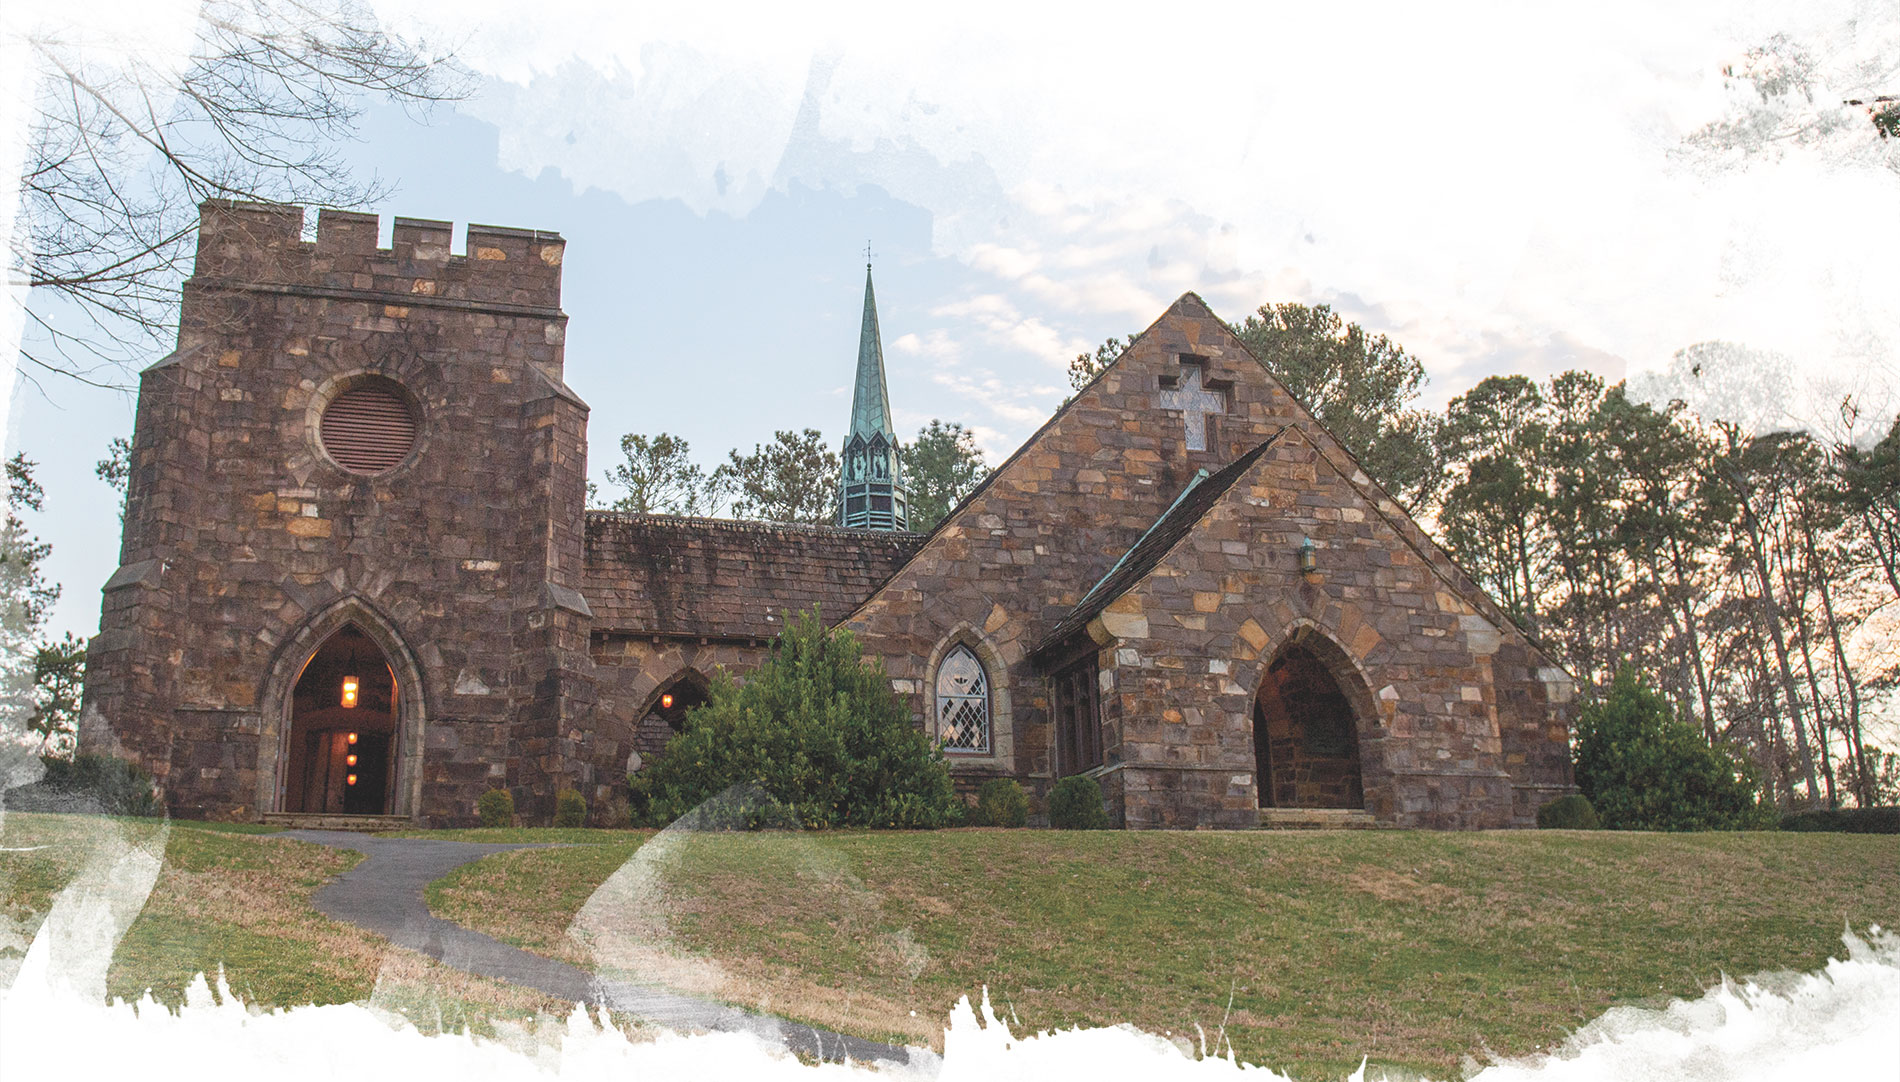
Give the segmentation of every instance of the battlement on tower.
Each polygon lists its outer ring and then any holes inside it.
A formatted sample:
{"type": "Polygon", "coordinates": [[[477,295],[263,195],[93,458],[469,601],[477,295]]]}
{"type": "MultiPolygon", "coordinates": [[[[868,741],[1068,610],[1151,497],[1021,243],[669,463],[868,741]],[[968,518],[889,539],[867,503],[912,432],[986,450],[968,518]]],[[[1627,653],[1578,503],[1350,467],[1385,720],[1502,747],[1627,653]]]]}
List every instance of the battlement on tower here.
{"type": "Polygon", "coordinates": [[[320,209],[315,243],[302,240],[304,207],[208,199],[202,204],[194,283],[213,286],[226,282],[248,286],[300,288],[394,302],[471,304],[477,306],[558,310],[565,241],[558,233],[472,224],[466,227],[466,255],[451,255],[453,226],[451,222],[395,217],[391,248],[377,247],[379,219],[375,214],[320,209]]]}

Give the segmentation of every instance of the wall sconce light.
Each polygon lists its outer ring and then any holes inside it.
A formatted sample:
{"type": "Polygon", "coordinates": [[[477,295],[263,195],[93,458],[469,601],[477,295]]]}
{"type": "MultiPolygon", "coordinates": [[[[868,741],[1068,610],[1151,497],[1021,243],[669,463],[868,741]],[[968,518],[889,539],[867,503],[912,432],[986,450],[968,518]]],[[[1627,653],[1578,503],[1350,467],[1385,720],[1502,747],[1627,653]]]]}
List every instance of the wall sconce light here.
{"type": "Polygon", "coordinates": [[[346,736],[346,743],[350,745],[355,745],[358,741],[358,734],[355,732],[349,732],[346,736]]]}
{"type": "Polygon", "coordinates": [[[355,708],[358,704],[360,683],[358,677],[353,675],[345,675],[342,680],[341,701],[341,706],[345,708],[355,708]]]}
{"type": "Polygon", "coordinates": [[[661,707],[664,709],[670,709],[673,705],[674,699],[672,693],[664,693],[661,698],[661,707]]]}
{"type": "Polygon", "coordinates": [[[358,756],[352,752],[351,754],[346,755],[345,761],[346,766],[353,767],[358,763],[358,756]]]}
{"type": "Polygon", "coordinates": [[[1312,574],[1317,571],[1317,552],[1316,547],[1309,536],[1302,540],[1298,553],[1300,570],[1303,575],[1312,574]]]}
{"type": "Polygon", "coordinates": [[[357,783],[357,775],[352,773],[346,776],[346,785],[353,786],[357,783]]]}

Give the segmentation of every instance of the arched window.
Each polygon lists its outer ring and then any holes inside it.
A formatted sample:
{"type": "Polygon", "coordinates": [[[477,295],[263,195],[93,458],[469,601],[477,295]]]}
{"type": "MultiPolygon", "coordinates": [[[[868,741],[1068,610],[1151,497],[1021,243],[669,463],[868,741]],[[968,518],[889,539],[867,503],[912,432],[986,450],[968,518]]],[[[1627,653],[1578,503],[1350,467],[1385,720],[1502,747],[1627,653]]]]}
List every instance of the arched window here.
{"type": "Polygon", "coordinates": [[[959,644],[945,655],[938,669],[936,681],[938,732],[948,751],[988,752],[991,747],[991,707],[989,683],[982,665],[969,647],[959,644]]]}

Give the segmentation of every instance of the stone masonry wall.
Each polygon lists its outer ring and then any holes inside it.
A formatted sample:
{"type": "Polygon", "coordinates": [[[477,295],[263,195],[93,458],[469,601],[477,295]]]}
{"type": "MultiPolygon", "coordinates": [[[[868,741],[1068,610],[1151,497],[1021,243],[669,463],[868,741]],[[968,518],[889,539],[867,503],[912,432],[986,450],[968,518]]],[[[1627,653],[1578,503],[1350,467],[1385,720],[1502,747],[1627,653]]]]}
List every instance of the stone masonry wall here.
{"type": "MultiPolygon", "coordinates": [[[[1457,566],[1351,463],[1350,457],[1249,354],[1198,297],[1186,295],[1005,463],[931,534],[916,556],[847,620],[899,681],[912,681],[914,712],[926,717],[929,674],[923,661],[958,629],[980,636],[1000,660],[992,682],[1012,695],[1014,739],[1010,769],[1041,792],[1064,768],[1055,762],[1047,680],[1029,653],[1176,499],[1197,469],[1217,470],[1290,425],[1303,436],[1304,474],[1329,479],[1300,518],[1341,522],[1347,505],[1367,535],[1332,588],[1264,577],[1240,590],[1256,613],[1236,622],[1258,638],[1251,657],[1288,636],[1309,608],[1324,616],[1345,599],[1372,604],[1359,580],[1382,582],[1382,614],[1364,613],[1342,642],[1380,633],[1368,620],[1422,621],[1418,639],[1431,647],[1464,633],[1466,616],[1484,622],[1490,638],[1515,644],[1526,663],[1495,679],[1489,655],[1445,659],[1448,675],[1419,679],[1414,714],[1362,743],[1369,810],[1386,821],[1455,826],[1501,825],[1514,819],[1512,781],[1504,768],[1492,705],[1502,696],[1539,750],[1526,758],[1555,780],[1562,714],[1537,715],[1546,698],[1540,683],[1533,693],[1519,676],[1552,669],[1457,566]],[[1225,408],[1206,420],[1205,452],[1188,449],[1185,428],[1201,418],[1163,403],[1164,380],[1179,383],[1185,358],[1199,358],[1205,386],[1222,391],[1225,408]]],[[[1188,724],[1169,720],[1163,698],[1197,661],[1205,684],[1210,655],[1183,651],[1137,678],[1118,661],[1127,645],[1111,634],[1103,645],[1105,746],[1119,755],[1124,724],[1130,727],[1129,752],[1169,725],[1177,761],[1145,763],[1143,778],[1103,776],[1112,807],[1121,812],[1123,784],[1178,796],[1136,797],[1128,826],[1243,825],[1257,818],[1248,718],[1258,673],[1231,673],[1205,701],[1222,716],[1188,724]],[[1160,681],[1122,691],[1117,680],[1160,681]]],[[[1300,535],[1285,523],[1260,558],[1291,569],[1300,535]]],[[[1192,620],[1202,589],[1169,594],[1156,602],[1192,620]]]]}
{"type": "Polygon", "coordinates": [[[142,374],[121,569],[106,586],[102,630],[90,647],[83,738],[89,746],[123,749],[153,770],[175,815],[247,818],[274,807],[289,685],[320,634],[346,618],[367,626],[413,683],[404,685],[408,781],[396,810],[435,824],[472,822],[475,798],[488,787],[508,786],[528,819],[551,812],[554,789],[577,784],[596,799],[624,759],[627,733],[591,724],[590,618],[580,593],[586,406],[560,382],[566,319],[558,307],[563,241],[555,234],[470,226],[467,256],[451,255],[449,224],[397,218],[392,249],[377,249],[374,216],[323,211],[314,244],[300,240],[301,209],[215,202],[204,205],[196,271],[185,287],[178,351],[142,374]],[[415,401],[421,435],[407,462],[378,477],[350,474],[332,462],[316,438],[317,419],[328,400],[369,374],[395,380],[415,401]]]}
{"type": "Polygon", "coordinates": [[[1270,661],[1291,641],[1316,655],[1355,708],[1366,805],[1377,818],[1404,826],[1471,828],[1510,826],[1514,798],[1502,755],[1493,664],[1501,635],[1412,551],[1298,432],[1268,451],[1139,586],[1109,605],[1098,622],[1116,638],[1113,707],[1106,742],[1123,775],[1128,826],[1238,826],[1258,819],[1251,707],[1270,661]],[[1318,572],[1303,575],[1297,566],[1299,546],[1309,536],[1317,547],[1318,572]]]}

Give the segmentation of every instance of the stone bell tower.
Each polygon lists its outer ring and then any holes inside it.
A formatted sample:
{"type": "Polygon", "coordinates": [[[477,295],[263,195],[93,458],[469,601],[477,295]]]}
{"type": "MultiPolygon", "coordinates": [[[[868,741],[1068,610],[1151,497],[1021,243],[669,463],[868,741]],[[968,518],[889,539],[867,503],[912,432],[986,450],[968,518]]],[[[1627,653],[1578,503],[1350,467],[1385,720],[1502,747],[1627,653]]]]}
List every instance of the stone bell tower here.
{"type": "Polygon", "coordinates": [[[559,307],[563,238],[543,231],[468,226],[465,255],[453,254],[450,223],[395,218],[392,248],[378,248],[375,216],[323,210],[313,243],[302,240],[303,208],[215,201],[203,205],[194,275],[184,285],[178,350],[141,373],[120,568],[105,585],[101,631],[90,644],[81,742],[137,759],[158,779],[173,815],[245,820],[272,813],[394,816],[439,825],[471,823],[482,792],[507,787],[527,822],[550,815],[556,789],[576,788],[604,812],[626,751],[581,722],[592,714],[591,612],[581,594],[586,404],[562,382],[566,317],[559,307]]]}

